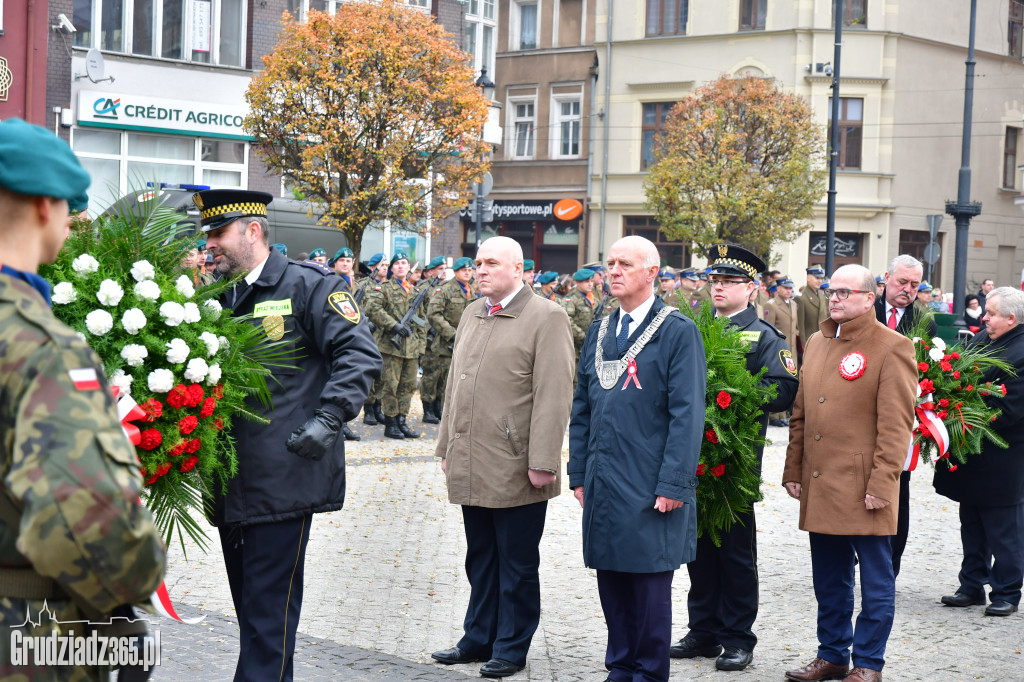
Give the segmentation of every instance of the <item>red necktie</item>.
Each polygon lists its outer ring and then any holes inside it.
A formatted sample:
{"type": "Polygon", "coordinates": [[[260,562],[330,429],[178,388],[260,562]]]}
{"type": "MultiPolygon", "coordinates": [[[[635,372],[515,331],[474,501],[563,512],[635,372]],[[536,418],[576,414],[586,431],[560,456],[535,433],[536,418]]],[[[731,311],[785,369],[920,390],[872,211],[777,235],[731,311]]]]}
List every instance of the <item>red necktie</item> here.
{"type": "Polygon", "coordinates": [[[489,311],[489,316],[492,316],[501,311],[503,307],[500,303],[490,306],[489,311]]]}
{"type": "Polygon", "coordinates": [[[897,326],[897,309],[894,307],[890,309],[890,314],[887,325],[890,330],[896,330],[897,326]]]}

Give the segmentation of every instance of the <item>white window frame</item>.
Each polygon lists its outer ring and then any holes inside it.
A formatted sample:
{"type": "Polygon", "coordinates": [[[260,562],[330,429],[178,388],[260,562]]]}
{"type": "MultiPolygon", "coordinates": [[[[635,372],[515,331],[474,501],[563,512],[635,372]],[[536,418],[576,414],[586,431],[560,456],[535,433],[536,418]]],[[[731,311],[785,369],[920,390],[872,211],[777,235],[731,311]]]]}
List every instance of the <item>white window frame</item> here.
{"type": "Polygon", "coordinates": [[[556,159],[574,159],[582,157],[583,103],[582,87],[578,92],[552,94],[549,114],[550,118],[550,129],[552,133],[549,137],[549,158],[556,159]],[[577,121],[578,129],[577,145],[578,149],[577,153],[562,154],[561,150],[562,144],[562,123],[573,121],[577,121]],[[577,103],[579,107],[579,114],[575,116],[563,117],[561,110],[562,104],[577,103]]]}
{"type": "Polygon", "coordinates": [[[537,148],[537,97],[535,93],[530,95],[512,96],[508,97],[508,104],[507,108],[508,116],[507,122],[508,142],[505,146],[507,158],[514,160],[531,160],[536,158],[537,148]],[[530,132],[530,145],[532,149],[527,155],[517,155],[517,123],[527,121],[532,121],[532,128],[530,132]],[[533,116],[529,119],[518,119],[516,109],[518,105],[528,104],[533,106],[533,116]]]}
{"type": "MultiPolygon", "coordinates": [[[[155,4],[153,34],[153,55],[136,55],[142,57],[177,62],[234,68],[245,68],[245,48],[248,38],[248,2],[241,2],[241,24],[242,33],[239,39],[238,65],[231,64],[221,65],[220,42],[222,0],[211,0],[211,49],[209,62],[192,60],[192,32],[191,9],[193,0],[186,0],[183,27],[183,55],[181,59],[168,58],[162,57],[163,21],[163,8],[164,0],[154,0],[155,4]]],[[[134,17],[134,0],[125,0],[122,18],[122,29],[123,43],[120,50],[104,51],[117,54],[134,55],[131,49],[133,43],[134,17]]],[[[90,45],[78,46],[86,48],[100,48],[100,32],[103,0],[91,0],[91,12],[92,32],[90,45]]]]}
{"type": "Polygon", "coordinates": [[[509,51],[521,51],[525,49],[538,49],[541,45],[541,34],[542,0],[511,0],[510,5],[509,17],[508,48],[509,51]],[[537,43],[534,48],[524,48],[520,47],[521,41],[521,8],[527,5],[536,5],[536,23],[537,43]]]}
{"type": "Polygon", "coordinates": [[[472,31],[474,38],[472,57],[474,73],[479,75],[482,69],[487,69],[489,77],[493,80],[495,72],[494,67],[496,55],[497,30],[496,9],[496,0],[475,0],[476,7],[474,12],[473,2],[466,1],[465,30],[468,36],[472,31]],[[485,28],[491,28],[491,42],[486,54],[484,54],[484,42],[483,37],[485,28]],[[487,11],[490,7],[489,18],[487,11]]]}

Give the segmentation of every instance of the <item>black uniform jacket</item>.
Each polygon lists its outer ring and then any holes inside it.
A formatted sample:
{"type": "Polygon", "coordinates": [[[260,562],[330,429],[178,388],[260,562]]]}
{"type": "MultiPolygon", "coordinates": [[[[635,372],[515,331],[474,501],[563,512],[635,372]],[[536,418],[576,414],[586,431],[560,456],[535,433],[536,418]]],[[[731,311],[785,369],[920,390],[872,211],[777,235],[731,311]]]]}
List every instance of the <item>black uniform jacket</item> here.
{"type": "MultiPolygon", "coordinates": [[[[333,511],[342,508],[345,493],[344,438],[339,436],[332,450],[319,461],[310,461],[287,451],[285,444],[291,434],[322,408],[345,422],[356,417],[367,397],[373,380],[381,374],[383,360],[352,295],[342,290],[342,279],[317,262],[292,262],[272,248],[261,274],[252,286],[240,292],[233,309],[237,315],[256,313],[253,323],[264,327],[272,336],[280,333],[280,321],[266,321],[274,314],[283,318],[284,338],[300,357],[291,362],[297,369],[274,369],[268,384],[272,397],[272,407],[267,411],[254,400],[250,402],[253,411],[272,420],[267,426],[236,417],[229,434],[235,439],[239,460],[238,475],[229,482],[227,495],[216,493],[213,519],[216,525],[246,525],[287,520],[319,512],[333,511]]],[[[230,304],[232,293],[229,289],[221,303],[230,304]]]]}
{"type": "Polygon", "coordinates": [[[956,471],[949,471],[947,465],[936,465],[933,482],[936,492],[955,501],[982,506],[1009,506],[1024,503],[1024,325],[1018,325],[995,340],[991,340],[983,329],[970,340],[970,345],[981,344],[998,351],[998,356],[1010,363],[1016,369],[1018,376],[1014,378],[1004,376],[993,370],[983,375],[982,382],[991,381],[994,385],[1005,384],[1007,395],[1001,399],[992,397],[985,399],[989,406],[1001,410],[1001,414],[992,424],[994,430],[1008,442],[1009,447],[1004,449],[985,440],[980,454],[967,456],[967,463],[959,464],[956,471]]]}

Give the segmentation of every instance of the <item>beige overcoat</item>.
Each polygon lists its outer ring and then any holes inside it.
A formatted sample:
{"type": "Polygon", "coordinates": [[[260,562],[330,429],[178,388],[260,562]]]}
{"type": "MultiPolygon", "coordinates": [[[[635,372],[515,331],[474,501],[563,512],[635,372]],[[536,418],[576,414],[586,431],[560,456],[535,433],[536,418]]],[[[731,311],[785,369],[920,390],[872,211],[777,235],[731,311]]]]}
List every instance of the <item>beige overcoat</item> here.
{"type": "Polygon", "coordinates": [[[516,507],[556,497],[561,491],[562,446],[571,408],[575,354],[568,316],[563,308],[523,287],[504,310],[489,318],[484,298],[474,301],[466,309],[457,328],[436,455],[446,459],[446,475],[450,503],[493,508],[516,507]],[[530,468],[555,471],[556,481],[539,489],[533,487],[527,474],[530,468]]]}
{"type": "Polygon", "coordinates": [[[787,344],[791,350],[795,350],[797,346],[799,304],[796,297],[791,298],[788,304],[780,296],[770,299],[764,310],[764,319],[785,335],[787,344]]]}
{"type": "Polygon", "coordinates": [[[831,318],[821,323],[819,331],[808,340],[800,373],[800,385],[793,408],[783,482],[801,482],[799,527],[806,531],[835,535],[895,535],[897,528],[899,479],[911,439],[917,384],[917,372],[912,341],[877,322],[873,310],[841,325],[840,338],[835,338],[837,325],[831,318]],[[840,375],[840,364],[847,355],[857,353],[864,357],[862,376],[849,380],[840,375]],[[891,503],[883,509],[867,510],[864,502],[866,493],[891,503]]]}

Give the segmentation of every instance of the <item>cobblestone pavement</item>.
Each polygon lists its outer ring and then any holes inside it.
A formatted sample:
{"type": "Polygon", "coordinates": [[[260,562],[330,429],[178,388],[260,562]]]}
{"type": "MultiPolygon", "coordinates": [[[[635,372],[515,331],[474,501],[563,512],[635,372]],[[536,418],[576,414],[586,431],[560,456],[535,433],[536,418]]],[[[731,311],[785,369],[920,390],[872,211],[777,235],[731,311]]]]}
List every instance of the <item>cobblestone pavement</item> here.
{"type": "MultiPolygon", "coordinates": [[[[421,426],[423,439],[412,441],[381,441],[383,428],[352,424],[364,440],[348,444],[348,491],[345,510],[315,516],[307,554],[304,601],[296,657],[295,680],[455,680],[478,676],[478,664],[447,668],[431,664],[430,652],[453,645],[459,639],[469,591],[463,568],[464,541],[459,508],[447,502],[443,477],[433,456],[437,427],[421,426]]],[[[896,620],[887,651],[886,679],[900,682],[980,680],[1024,681],[1024,614],[1003,618],[984,617],[982,607],[955,609],[940,605],[939,596],[954,592],[961,554],[956,504],[934,494],[927,465],[912,480],[911,536],[897,587],[896,620]]],[[[739,674],[715,671],[713,658],[672,662],[672,680],[782,680],[784,670],[806,663],[816,655],[815,614],[807,534],[797,529],[798,503],[787,496],[780,483],[787,431],[770,427],[768,436],[777,443],[765,452],[765,499],[757,505],[761,604],[755,631],[759,638],[753,665],[739,674]]],[[[579,505],[568,491],[550,503],[541,552],[542,616],[525,671],[513,680],[575,682],[604,680],[603,660],[606,632],[593,572],[582,565],[579,505]]],[[[237,654],[237,625],[215,534],[210,553],[205,555],[192,546],[185,560],[180,548],[172,548],[166,585],[184,615],[206,614],[207,620],[195,627],[161,622],[162,661],[154,680],[229,680],[237,654]]],[[[685,635],[687,573],[676,572],[673,595],[675,636],[685,635]]]]}

